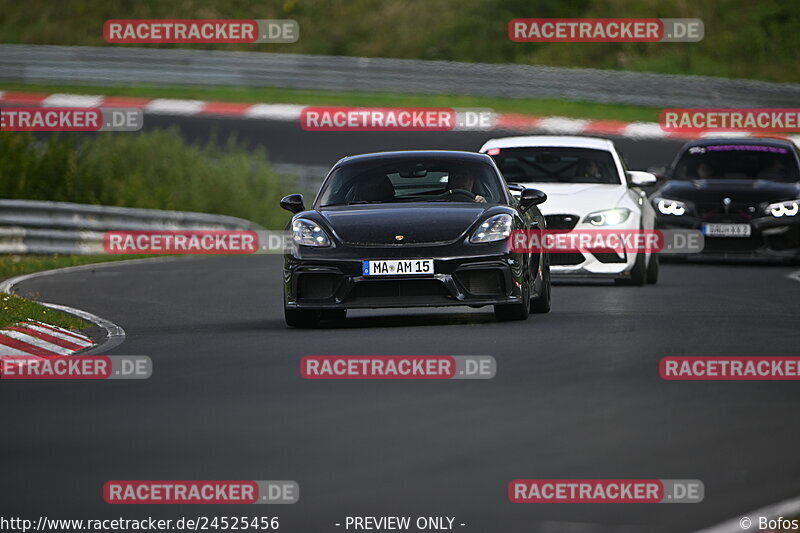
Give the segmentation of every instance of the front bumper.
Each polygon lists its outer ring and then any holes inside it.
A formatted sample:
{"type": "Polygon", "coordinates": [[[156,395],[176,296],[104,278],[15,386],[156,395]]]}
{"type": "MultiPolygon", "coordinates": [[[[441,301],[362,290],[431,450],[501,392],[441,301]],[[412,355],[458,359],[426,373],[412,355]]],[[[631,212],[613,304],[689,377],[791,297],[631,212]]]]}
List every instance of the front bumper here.
{"type": "MultiPolygon", "coordinates": [[[[618,278],[626,276],[634,267],[637,256],[636,252],[614,251],[585,250],[580,252],[568,252],[564,253],[551,251],[550,255],[551,273],[554,278],[563,279],[589,279],[618,278]]],[[[638,216],[632,216],[625,224],[604,228],[610,231],[634,231],[638,229],[640,224],[638,216]]],[[[573,231],[590,230],[595,230],[599,228],[583,224],[579,224],[569,229],[573,231]]]]}
{"type": "Polygon", "coordinates": [[[284,256],[284,287],[285,305],[287,309],[352,309],[460,306],[480,307],[487,305],[518,303],[523,301],[523,283],[527,263],[523,254],[510,253],[506,242],[466,247],[462,245],[425,246],[403,245],[387,247],[349,246],[338,245],[333,249],[314,249],[306,247],[296,247],[284,256]],[[434,258],[434,273],[429,275],[401,276],[363,276],[362,260],[401,259],[409,260],[434,258]]]}
{"type": "Polygon", "coordinates": [[[729,219],[704,220],[694,216],[667,216],[659,214],[657,219],[658,229],[702,230],[703,223],[726,223],[739,224],[748,223],[751,227],[751,236],[746,238],[704,236],[704,248],[700,255],[709,258],[751,258],[792,260],[800,258],[800,216],[778,218],[770,216],[755,218],[748,221],[729,219]]]}

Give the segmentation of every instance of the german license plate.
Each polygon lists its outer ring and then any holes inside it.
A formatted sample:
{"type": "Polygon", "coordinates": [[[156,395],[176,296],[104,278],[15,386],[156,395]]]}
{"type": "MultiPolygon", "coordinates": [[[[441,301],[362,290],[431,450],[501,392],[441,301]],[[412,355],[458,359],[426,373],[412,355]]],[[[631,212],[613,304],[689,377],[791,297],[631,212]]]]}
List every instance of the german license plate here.
{"type": "Polygon", "coordinates": [[[366,260],[362,261],[362,271],[364,276],[401,275],[425,275],[434,273],[434,259],[412,259],[410,260],[366,260]]]}
{"type": "Polygon", "coordinates": [[[702,225],[702,232],[705,236],[714,237],[746,238],[751,236],[751,226],[747,224],[709,223],[702,225]]]}

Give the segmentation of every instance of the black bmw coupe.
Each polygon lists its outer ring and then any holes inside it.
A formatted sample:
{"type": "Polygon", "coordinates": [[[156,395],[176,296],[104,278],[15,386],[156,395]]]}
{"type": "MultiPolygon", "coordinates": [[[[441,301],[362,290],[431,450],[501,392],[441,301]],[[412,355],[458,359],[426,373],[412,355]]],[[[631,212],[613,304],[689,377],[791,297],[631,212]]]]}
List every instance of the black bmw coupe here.
{"type": "Polygon", "coordinates": [[[702,231],[705,237],[704,255],[727,257],[752,257],[794,260],[800,258],[800,152],[792,141],[775,138],[708,138],[691,142],[684,146],[667,173],[668,180],[650,197],[657,214],[658,227],[666,229],[697,229],[702,231]]]}
{"type": "Polygon", "coordinates": [[[493,305],[498,320],[523,320],[533,313],[547,313],[550,308],[549,259],[547,253],[513,253],[509,238],[513,230],[544,229],[544,220],[536,205],[546,201],[546,194],[534,189],[522,190],[519,200],[515,199],[491,157],[483,154],[450,151],[411,151],[367,154],[343,158],[330,170],[312,206],[306,207],[300,194],[283,197],[280,206],[294,213],[288,227],[292,241],[286,252],[284,266],[284,299],[286,323],[294,327],[315,327],[321,319],[344,320],[347,309],[493,305]]]}

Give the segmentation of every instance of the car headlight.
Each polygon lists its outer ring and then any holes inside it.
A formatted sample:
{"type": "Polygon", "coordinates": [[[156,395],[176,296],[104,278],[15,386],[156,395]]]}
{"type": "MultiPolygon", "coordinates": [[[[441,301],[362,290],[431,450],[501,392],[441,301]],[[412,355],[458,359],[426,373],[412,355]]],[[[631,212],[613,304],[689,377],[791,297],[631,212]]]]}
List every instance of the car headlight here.
{"type": "Polygon", "coordinates": [[[470,238],[470,243],[482,243],[498,241],[508,238],[511,233],[512,223],[512,219],[511,215],[505,214],[498,214],[488,218],[478,226],[470,238]]]}
{"type": "Polygon", "coordinates": [[[615,208],[606,210],[594,212],[587,215],[584,221],[596,226],[600,226],[617,225],[625,222],[629,218],[631,211],[626,208],[615,208]]]}
{"type": "Polygon", "coordinates": [[[325,231],[316,223],[307,219],[299,218],[293,221],[292,226],[293,239],[296,244],[308,246],[321,247],[326,247],[331,245],[330,239],[325,231]]]}
{"type": "Polygon", "coordinates": [[[687,208],[684,202],[662,198],[658,198],[654,200],[656,207],[661,214],[668,215],[674,215],[679,216],[685,214],[687,208]]]}
{"type": "Polygon", "coordinates": [[[768,205],[767,212],[768,213],[775,217],[789,216],[790,217],[798,215],[800,211],[800,200],[791,200],[789,201],[779,202],[768,205]]]}

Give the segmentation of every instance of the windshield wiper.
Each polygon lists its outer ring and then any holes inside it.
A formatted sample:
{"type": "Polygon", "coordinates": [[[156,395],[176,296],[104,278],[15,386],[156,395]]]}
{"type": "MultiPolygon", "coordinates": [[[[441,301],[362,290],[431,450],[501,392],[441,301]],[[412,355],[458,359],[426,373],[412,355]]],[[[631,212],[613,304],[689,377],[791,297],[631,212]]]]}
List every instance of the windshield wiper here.
{"type": "Polygon", "coordinates": [[[357,205],[362,204],[374,204],[387,203],[380,201],[368,201],[362,200],[360,201],[356,201],[346,202],[327,204],[320,206],[321,208],[335,206],[357,205]]]}

